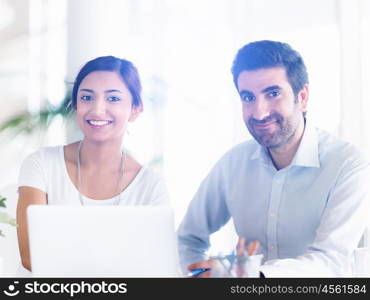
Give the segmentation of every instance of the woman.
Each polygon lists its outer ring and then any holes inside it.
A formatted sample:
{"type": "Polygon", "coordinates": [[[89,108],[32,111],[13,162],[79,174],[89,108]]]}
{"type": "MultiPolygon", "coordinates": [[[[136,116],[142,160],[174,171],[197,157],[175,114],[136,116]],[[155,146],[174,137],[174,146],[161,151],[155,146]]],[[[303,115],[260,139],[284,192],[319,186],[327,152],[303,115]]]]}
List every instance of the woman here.
{"type": "Polygon", "coordinates": [[[20,170],[19,183],[19,198],[17,210],[18,238],[22,264],[27,269],[31,271],[29,244],[27,232],[26,209],[30,204],[67,205],[151,205],[169,204],[168,195],[163,180],[157,175],[144,166],[142,166],[123,150],[124,135],[129,122],[133,122],[143,110],[140,79],[136,68],[131,62],[110,56],[97,58],[87,63],[80,71],[73,86],[72,97],[72,105],[75,110],[78,124],[84,136],[82,140],[65,146],[49,147],[42,148],[25,159],[20,170]]]}

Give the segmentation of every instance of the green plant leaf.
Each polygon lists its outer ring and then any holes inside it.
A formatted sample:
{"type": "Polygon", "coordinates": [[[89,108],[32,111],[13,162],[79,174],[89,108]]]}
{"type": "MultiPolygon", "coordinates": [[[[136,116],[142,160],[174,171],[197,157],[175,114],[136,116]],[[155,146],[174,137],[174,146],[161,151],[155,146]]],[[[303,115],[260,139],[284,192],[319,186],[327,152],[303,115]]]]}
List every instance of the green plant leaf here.
{"type": "Polygon", "coordinates": [[[30,134],[38,130],[44,131],[47,130],[56,116],[62,116],[65,120],[71,116],[73,110],[70,99],[67,94],[62,103],[58,106],[54,106],[48,103],[45,108],[37,112],[32,113],[28,112],[23,112],[0,124],[0,132],[5,131],[11,131],[14,137],[21,134],[30,134]]]}
{"type": "Polygon", "coordinates": [[[16,222],[17,221],[13,218],[8,214],[4,212],[0,212],[0,223],[7,224],[13,226],[17,226],[16,222]]]}
{"type": "Polygon", "coordinates": [[[6,208],[6,207],[5,203],[6,199],[5,197],[0,196],[0,207],[6,208]]]}

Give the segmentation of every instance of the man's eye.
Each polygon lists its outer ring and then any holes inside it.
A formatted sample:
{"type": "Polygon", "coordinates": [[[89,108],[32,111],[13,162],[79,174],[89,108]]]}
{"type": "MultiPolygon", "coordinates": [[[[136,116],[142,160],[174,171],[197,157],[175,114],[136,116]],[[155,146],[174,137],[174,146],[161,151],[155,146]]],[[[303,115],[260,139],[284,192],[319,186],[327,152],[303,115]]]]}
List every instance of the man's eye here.
{"type": "Polygon", "coordinates": [[[109,96],[107,100],[110,102],[116,102],[122,100],[118,97],[114,96],[110,96],[110,98],[109,96]]]}
{"type": "Polygon", "coordinates": [[[280,92],[276,91],[273,91],[269,93],[269,97],[275,98],[276,97],[280,95],[280,92]]]}
{"type": "Polygon", "coordinates": [[[255,100],[255,96],[251,95],[246,95],[242,96],[242,101],[249,102],[251,102],[255,100]]]}
{"type": "Polygon", "coordinates": [[[92,97],[88,95],[83,95],[79,98],[84,101],[88,101],[92,100],[92,97]]]}

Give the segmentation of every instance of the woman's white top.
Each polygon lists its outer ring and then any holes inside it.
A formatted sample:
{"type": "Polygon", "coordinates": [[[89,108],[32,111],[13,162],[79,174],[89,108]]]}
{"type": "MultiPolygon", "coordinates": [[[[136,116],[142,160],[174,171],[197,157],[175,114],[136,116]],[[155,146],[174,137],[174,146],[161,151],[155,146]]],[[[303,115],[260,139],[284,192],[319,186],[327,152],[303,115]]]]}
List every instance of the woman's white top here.
{"type": "MultiPolygon", "coordinates": [[[[64,146],[56,146],[54,147],[45,147],[30,155],[24,160],[21,166],[18,183],[18,187],[24,186],[33,187],[47,193],[48,205],[81,205],[78,191],[68,175],[64,157],[64,146]]],[[[168,193],[165,183],[161,176],[147,167],[143,166],[137,175],[121,194],[119,205],[170,205],[168,193]]],[[[84,205],[112,205],[116,202],[116,197],[103,200],[95,200],[82,195],[84,205]]],[[[17,277],[30,277],[32,273],[20,265],[17,271],[17,277]]]]}
{"type": "MultiPolygon", "coordinates": [[[[64,146],[55,146],[53,147],[44,147],[27,157],[23,162],[20,171],[18,183],[18,187],[27,186],[36,188],[46,193],[49,205],[81,205],[78,191],[68,175],[64,157],[64,146]]],[[[147,167],[143,166],[137,175],[121,194],[120,205],[170,205],[167,189],[163,178],[158,174],[147,167]]],[[[115,201],[117,197],[101,200],[95,200],[82,195],[82,198],[85,205],[112,205],[115,201]]]]}

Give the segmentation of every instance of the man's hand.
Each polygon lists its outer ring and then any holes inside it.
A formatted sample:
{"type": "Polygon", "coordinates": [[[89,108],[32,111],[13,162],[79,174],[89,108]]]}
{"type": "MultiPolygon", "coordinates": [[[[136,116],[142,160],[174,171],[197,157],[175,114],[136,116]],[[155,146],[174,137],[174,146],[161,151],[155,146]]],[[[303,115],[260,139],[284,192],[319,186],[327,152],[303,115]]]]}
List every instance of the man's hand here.
{"type": "Polygon", "coordinates": [[[260,244],[259,241],[253,241],[248,244],[247,249],[245,249],[245,238],[241,237],[239,237],[239,238],[236,249],[236,256],[237,254],[236,260],[235,273],[237,277],[245,277],[246,273],[244,262],[245,259],[249,256],[255,255],[260,244]]]}
{"type": "Polygon", "coordinates": [[[192,264],[191,263],[188,267],[188,269],[191,273],[192,270],[201,269],[210,269],[210,270],[203,272],[197,276],[191,276],[189,277],[196,278],[209,278],[211,277],[211,273],[212,261],[210,260],[205,260],[203,261],[196,262],[192,264]]]}
{"type": "Polygon", "coordinates": [[[246,255],[248,256],[255,255],[260,245],[259,241],[253,241],[248,244],[247,250],[245,250],[245,238],[241,237],[239,237],[239,238],[236,249],[237,251],[237,256],[241,256],[246,255]]]}
{"type": "MultiPolygon", "coordinates": [[[[247,247],[245,245],[245,238],[240,237],[237,244],[236,249],[236,256],[235,273],[237,277],[244,277],[246,274],[245,265],[241,262],[248,256],[255,255],[260,244],[257,240],[249,243],[247,247]]],[[[217,263],[214,259],[208,259],[210,260],[199,261],[189,265],[188,268],[189,272],[199,269],[211,269],[206,271],[205,271],[196,276],[189,275],[189,277],[196,278],[208,278],[212,277],[212,268],[215,268],[217,263]]],[[[214,270],[214,272],[216,271],[218,270],[214,270]]]]}

